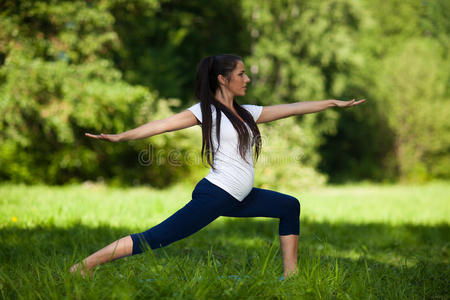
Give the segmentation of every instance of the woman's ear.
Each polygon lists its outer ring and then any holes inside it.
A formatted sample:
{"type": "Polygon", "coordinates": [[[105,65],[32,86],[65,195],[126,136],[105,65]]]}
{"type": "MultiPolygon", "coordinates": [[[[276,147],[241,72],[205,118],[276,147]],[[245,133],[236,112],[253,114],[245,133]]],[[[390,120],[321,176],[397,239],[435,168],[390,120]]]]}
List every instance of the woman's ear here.
{"type": "Polygon", "coordinates": [[[228,81],[227,81],[225,77],[220,74],[218,76],[218,81],[220,85],[226,85],[228,81]]]}

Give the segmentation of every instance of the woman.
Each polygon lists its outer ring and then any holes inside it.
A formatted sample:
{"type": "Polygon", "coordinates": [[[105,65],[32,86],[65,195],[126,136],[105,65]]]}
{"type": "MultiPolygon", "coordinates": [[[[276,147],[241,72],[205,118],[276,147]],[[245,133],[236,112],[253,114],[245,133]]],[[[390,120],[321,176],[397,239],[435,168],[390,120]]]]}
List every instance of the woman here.
{"type": "Polygon", "coordinates": [[[203,58],[197,67],[195,96],[201,101],[186,110],[165,119],[150,122],[137,128],[118,134],[104,134],[96,135],[85,133],[88,137],[115,142],[145,138],[170,131],[179,130],[199,124],[202,128],[202,158],[206,160],[211,167],[209,174],[197,184],[192,194],[192,200],[166,220],[144,232],[126,236],[114,242],[71,267],[71,272],[78,272],[84,276],[87,270],[90,274],[95,266],[120,258],[141,253],[147,248],[155,249],[166,246],[196,232],[220,216],[245,217],[267,217],[280,218],[279,231],[285,277],[297,271],[297,258],[300,206],[299,201],[294,197],[273,191],[253,187],[254,181],[253,146],[257,158],[260,152],[261,139],[257,124],[268,122],[291,116],[322,111],[329,107],[348,107],[363,103],[364,99],[357,101],[346,101],[330,100],[285,104],[269,106],[239,105],[234,98],[245,95],[246,86],[250,81],[241,58],[234,55],[225,54],[203,58]]]}

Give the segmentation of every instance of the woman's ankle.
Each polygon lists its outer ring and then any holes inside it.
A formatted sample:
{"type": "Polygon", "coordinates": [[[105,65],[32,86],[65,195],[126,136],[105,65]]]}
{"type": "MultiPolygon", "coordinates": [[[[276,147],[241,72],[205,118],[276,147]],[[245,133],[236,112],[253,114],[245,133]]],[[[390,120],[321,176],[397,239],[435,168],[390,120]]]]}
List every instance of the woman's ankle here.
{"type": "Polygon", "coordinates": [[[292,269],[284,271],[284,277],[286,278],[296,274],[298,274],[298,269],[296,268],[294,269],[292,269]]]}

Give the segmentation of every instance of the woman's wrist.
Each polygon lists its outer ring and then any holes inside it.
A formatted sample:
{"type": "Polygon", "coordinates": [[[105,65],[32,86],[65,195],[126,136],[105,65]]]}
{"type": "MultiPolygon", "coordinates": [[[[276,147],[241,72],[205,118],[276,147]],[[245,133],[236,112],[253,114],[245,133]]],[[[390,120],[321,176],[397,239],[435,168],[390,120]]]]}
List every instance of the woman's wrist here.
{"type": "Polygon", "coordinates": [[[126,135],[125,137],[124,133],[120,133],[116,135],[117,139],[117,143],[118,142],[126,141],[126,135]]]}
{"type": "Polygon", "coordinates": [[[328,107],[333,107],[337,106],[336,100],[332,99],[326,101],[328,101],[328,107]]]}

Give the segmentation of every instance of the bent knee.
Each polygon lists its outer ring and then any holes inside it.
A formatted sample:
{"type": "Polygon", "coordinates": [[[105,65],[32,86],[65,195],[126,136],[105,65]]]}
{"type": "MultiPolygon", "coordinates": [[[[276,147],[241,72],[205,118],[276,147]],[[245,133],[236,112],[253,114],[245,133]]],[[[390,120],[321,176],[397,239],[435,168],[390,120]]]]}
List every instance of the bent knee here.
{"type": "Polygon", "coordinates": [[[300,214],[301,207],[300,202],[297,198],[292,196],[288,196],[286,205],[286,209],[290,215],[294,215],[299,216],[300,214]]]}

